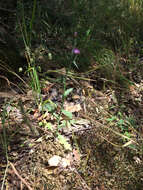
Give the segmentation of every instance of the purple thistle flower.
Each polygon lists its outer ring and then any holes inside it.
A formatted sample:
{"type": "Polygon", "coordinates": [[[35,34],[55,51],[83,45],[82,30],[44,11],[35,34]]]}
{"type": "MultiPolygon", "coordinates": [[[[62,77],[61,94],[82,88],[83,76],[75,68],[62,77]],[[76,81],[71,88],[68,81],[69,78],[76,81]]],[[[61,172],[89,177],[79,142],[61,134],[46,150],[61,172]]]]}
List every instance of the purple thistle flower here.
{"type": "Polygon", "coordinates": [[[77,32],[74,32],[74,37],[77,37],[77,32]]]}
{"type": "Polygon", "coordinates": [[[80,50],[76,48],[75,48],[71,51],[75,54],[80,54],[80,50]]]}

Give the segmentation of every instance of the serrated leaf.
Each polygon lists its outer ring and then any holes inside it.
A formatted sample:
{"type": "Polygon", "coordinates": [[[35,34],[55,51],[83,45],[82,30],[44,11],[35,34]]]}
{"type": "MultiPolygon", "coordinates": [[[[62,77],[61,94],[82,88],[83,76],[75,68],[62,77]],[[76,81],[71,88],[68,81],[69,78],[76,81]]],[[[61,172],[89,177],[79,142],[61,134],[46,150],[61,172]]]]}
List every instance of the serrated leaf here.
{"type": "Polygon", "coordinates": [[[118,125],[123,125],[124,124],[124,120],[122,119],[121,118],[118,122],[118,125]]]}
{"type": "Polygon", "coordinates": [[[51,123],[50,122],[46,123],[46,124],[45,128],[46,127],[50,130],[54,129],[53,128],[51,123]]]}
{"type": "Polygon", "coordinates": [[[43,122],[39,122],[39,126],[42,126],[43,124],[43,122]]]}
{"type": "Polygon", "coordinates": [[[129,138],[131,137],[131,134],[130,133],[126,131],[126,132],[123,134],[129,138]]]}
{"type": "Polygon", "coordinates": [[[71,88],[67,89],[64,93],[64,97],[67,97],[73,90],[73,88],[71,88]]]}
{"type": "Polygon", "coordinates": [[[64,136],[59,134],[58,137],[59,142],[63,145],[66,150],[72,150],[71,146],[67,141],[67,140],[64,136]]]}
{"type": "Polygon", "coordinates": [[[108,121],[111,122],[116,120],[118,118],[114,116],[110,118],[105,119],[108,121]]]}
{"type": "Polygon", "coordinates": [[[68,111],[64,110],[62,110],[62,112],[64,115],[65,116],[70,120],[72,119],[72,113],[68,111]]]}
{"type": "Polygon", "coordinates": [[[42,108],[43,108],[43,111],[53,112],[55,110],[57,106],[56,104],[49,100],[45,101],[42,108]]]}

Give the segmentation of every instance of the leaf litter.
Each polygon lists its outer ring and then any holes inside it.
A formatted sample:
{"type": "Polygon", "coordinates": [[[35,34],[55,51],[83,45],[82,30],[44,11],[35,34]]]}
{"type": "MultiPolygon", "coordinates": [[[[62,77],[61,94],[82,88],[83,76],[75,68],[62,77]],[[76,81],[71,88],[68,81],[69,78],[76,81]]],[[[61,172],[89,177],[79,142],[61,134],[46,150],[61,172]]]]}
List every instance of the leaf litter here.
{"type": "MultiPolygon", "coordinates": [[[[127,105],[127,102],[132,101],[135,105],[137,96],[142,98],[141,93],[137,91],[135,87],[130,89],[131,93],[126,91],[124,95],[127,99],[121,97],[118,91],[111,90],[105,93],[95,89],[92,85],[78,81],[79,87],[73,89],[74,93],[69,87],[68,96],[65,102],[59,125],[61,125],[59,139],[59,141],[55,136],[57,129],[56,118],[60,109],[62,97],[62,93],[61,86],[57,84],[52,85],[47,82],[47,87],[44,87],[42,96],[46,106],[39,111],[34,104],[33,99],[23,99],[23,104],[32,125],[39,131],[40,137],[34,137],[25,123],[23,123],[20,110],[18,106],[18,102],[14,104],[10,104],[7,109],[9,125],[5,125],[8,142],[8,156],[9,162],[7,163],[5,159],[5,153],[2,147],[2,141],[1,139],[0,153],[1,162],[0,167],[0,184],[3,183],[5,169],[8,165],[4,187],[10,189],[52,189],[59,190],[64,189],[89,190],[127,189],[141,189],[143,180],[142,166],[143,168],[141,149],[135,149],[130,145],[134,144],[132,139],[128,141],[122,139],[113,132],[116,129],[118,133],[122,132],[116,127],[116,117],[111,123],[109,119],[119,111],[120,106],[118,103],[120,96],[120,103],[127,105]]],[[[129,105],[127,111],[134,116],[134,110],[138,108],[138,113],[137,120],[139,121],[142,112],[139,106],[135,108],[129,105]]],[[[133,132],[134,135],[133,140],[136,141],[136,138],[141,139],[137,134],[133,132]]],[[[1,120],[0,128],[2,133],[4,129],[1,120]]],[[[122,121],[117,123],[125,124],[122,121]]]]}

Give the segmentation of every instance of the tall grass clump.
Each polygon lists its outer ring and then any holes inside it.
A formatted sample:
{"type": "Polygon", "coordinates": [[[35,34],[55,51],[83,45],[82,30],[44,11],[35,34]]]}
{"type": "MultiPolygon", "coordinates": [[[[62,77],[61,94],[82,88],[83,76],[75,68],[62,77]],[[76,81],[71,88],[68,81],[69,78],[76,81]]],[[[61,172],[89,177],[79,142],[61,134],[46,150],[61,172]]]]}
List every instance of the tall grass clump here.
{"type": "MultiPolygon", "coordinates": [[[[74,31],[78,31],[78,37],[76,42],[78,48],[82,51],[76,62],[80,69],[81,70],[85,70],[94,63],[99,64],[98,74],[108,80],[112,80],[112,83],[116,82],[117,83],[126,84],[124,83],[131,84],[124,74],[125,72],[125,67],[129,71],[133,66],[132,56],[139,56],[135,53],[141,52],[142,37],[143,9],[143,5],[142,1],[124,1],[114,0],[108,1],[104,0],[98,1],[88,1],[84,0],[82,1],[73,1],[73,11],[76,18],[76,23],[72,29],[74,31]],[[129,61],[124,66],[120,64],[122,57],[129,61]],[[114,61],[112,60],[114,56],[114,61]]],[[[135,69],[138,67],[134,64],[135,69]]]]}
{"type": "Polygon", "coordinates": [[[33,90],[33,94],[36,94],[36,98],[35,96],[37,103],[38,103],[40,97],[41,91],[40,83],[37,71],[36,61],[34,53],[32,51],[34,50],[32,49],[34,34],[33,36],[34,29],[34,25],[36,18],[37,0],[33,0],[33,4],[32,5],[30,4],[31,9],[30,14],[31,12],[31,17],[28,17],[27,13],[25,9],[25,4],[21,2],[18,3],[18,12],[19,10],[18,17],[18,22],[22,36],[25,48],[25,54],[27,62],[27,70],[28,76],[29,76],[31,80],[30,79],[32,90],[33,90]]]}
{"type": "MultiPolygon", "coordinates": [[[[108,1],[104,0],[96,1],[98,0],[82,0],[78,1],[72,0],[50,0],[47,4],[44,0],[44,3],[34,0],[32,5],[24,3],[23,7],[25,6],[29,8],[24,12],[24,8],[22,8],[22,13],[23,13],[21,21],[22,25],[23,39],[25,42],[28,57],[28,72],[31,76],[35,89],[38,89],[38,94],[40,91],[38,80],[37,69],[34,58],[32,51],[34,41],[37,47],[40,42],[44,48],[47,55],[44,57],[47,57],[43,67],[45,69],[47,68],[50,61],[54,68],[59,67],[71,67],[71,66],[79,71],[84,71],[97,62],[103,66],[100,60],[98,59],[103,60],[102,52],[106,49],[106,55],[109,51],[109,58],[111,52],[119,57],[129,58],[136,50],[136,48],[141,49],[140,45],[143,41],[142,37],[143,9],[143,4],[141,0],[134,1],[132,0],[125,1],[115,0],[108,1]],[[72,63],[71,53],[75,47],[80,50],[80,54],[76,58],[76,62],[72,63]],[[48,59],[49,51],[52,56],[52,60],[48,59]],[[75,32],[78,34],[76,38],[74,36],[75,32]],[[100,59],[99,55],[101,55],[101,59],[100,59]]],[[[103,67],[102,72],[103,74],[105,66],[103,67]]],[[[109,61],[107,63],[108,66],[109,61]]]]}
{"type": "MultiPolygon", "coordinates": [[[[67,43],[71,43],[70,45],[72,46],[72,41],[71,37],[74,32],[78,33],[77,43],[77,47],[81,50],[81,56],[78,57],[77,62],[80,68],[86,68],[92,64],[92,56],[95,55],[96,51],[104,48],[112,50],[116,53],[122,53],[120,54],[128,56],[134,51],[135,45],[141,42],[142,37],[143,9],[142,1],[131,1],[133,0],[125,1],[113,0],[109,1],[103,0],[99,1],[95,0],[86,1],[88,0],[77,1],[73,0],[74,1],[62,1],[62,4],[56,4],[56,10],[62,10],[62,14],[57,12],[55,14],[55,24],[56,32],[58,32],[66,38],[67,43]]],[[[58,53],[62,55],[62,61],[64,60],[63,57],[65,57],[71,52],[65,51],[58,53]]],[[[54,4],[52,8],[54,8],[54,4]]],[[[50,15],[48,18],[50,19],[50,15]]]]}

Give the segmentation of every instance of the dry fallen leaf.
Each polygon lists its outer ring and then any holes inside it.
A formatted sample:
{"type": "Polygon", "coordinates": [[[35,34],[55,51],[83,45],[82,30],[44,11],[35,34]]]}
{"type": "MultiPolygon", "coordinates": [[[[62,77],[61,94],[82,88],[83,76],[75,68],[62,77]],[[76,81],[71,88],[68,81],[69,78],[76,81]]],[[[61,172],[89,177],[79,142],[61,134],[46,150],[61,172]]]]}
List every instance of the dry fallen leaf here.
{"type": "Polygon", "coordinates": [[[76,94],[72,96],[72,99],[75,100],[80,99],[80,96],[76,94]]]}
{"type": "Polygon", "coordinates": [[[48,163],[50,167],[60,167],[65,168],[69,166],[70,166],[70,160],[66,158],[63,158],[57,155],[55,155],[49,159],[48,162],[48,163]]]}
{"type": "Polygon", "coordinates": [[[81,118],[82,119],[75,120],[75,124],[82,125],[90,125],[91,121],[90,123],[90,120],[81,118]]]}
{"type": "Polygon", "coordinates": [[[71,161],[65,158],[62,158],[60,165],[60,167],[66,168],[66,167],[70,166],[71,163],[69,162],[71,161]]]}
{"type": "Polygon", "coordinates": [[[56,155],[52,156],[48,161],[49,166],[53,167],[51,166],[58,167],[62,159],[60,156],[56,155]]]}
{"type": "Polygon", "coordinates": [[[77,161],[75,162],[80,163],[80,155],[78,150],[74,149],[73,150],[74,161],[77,161]]]}
{"type": "Polygon", "coordinates": [[[70,113],[78,112],[82,109],[80,104],[74,104],[73,102],[71,103],[66,102],[64,105],[64,109],[67,111],[72,112],[70,113]]]}

